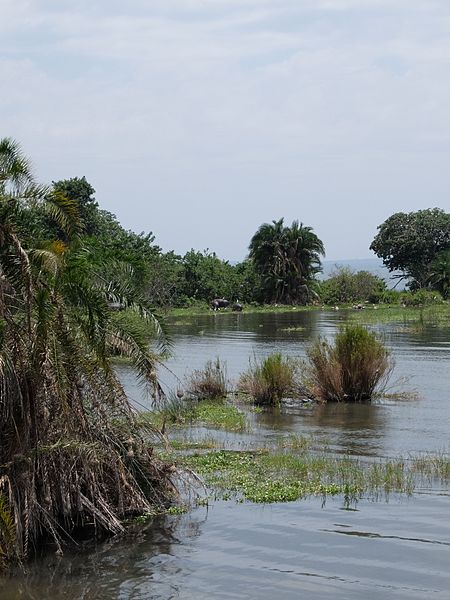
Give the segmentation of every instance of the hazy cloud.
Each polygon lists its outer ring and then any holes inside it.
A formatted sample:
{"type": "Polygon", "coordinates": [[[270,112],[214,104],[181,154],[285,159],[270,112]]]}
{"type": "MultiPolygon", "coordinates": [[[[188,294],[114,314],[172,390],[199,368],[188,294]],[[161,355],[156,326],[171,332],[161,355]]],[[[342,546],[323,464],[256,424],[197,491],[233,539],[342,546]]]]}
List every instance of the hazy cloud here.
{"type": "Polygon", "coordinates": [[[44,180],[85,175],[97,190],[98,201],[134,230],[153,230],[163,248],[184,252],[191,247],[210,248],[231,259],[243,258],[250,236],[262,222],[285,216],[288,221],[296,218],[313,227],[324,240],[330,258],[365,257],[377,225],[393,212],[437,205],[450,210],[449,190],[450,118],[450,5],[444,0],[277,0],[164,0],[121,2],[2,1],[0,24],[0,75],[4,92],[0,96],[1,135],[16,137],[34,160],[38,177],[44,180]]]}

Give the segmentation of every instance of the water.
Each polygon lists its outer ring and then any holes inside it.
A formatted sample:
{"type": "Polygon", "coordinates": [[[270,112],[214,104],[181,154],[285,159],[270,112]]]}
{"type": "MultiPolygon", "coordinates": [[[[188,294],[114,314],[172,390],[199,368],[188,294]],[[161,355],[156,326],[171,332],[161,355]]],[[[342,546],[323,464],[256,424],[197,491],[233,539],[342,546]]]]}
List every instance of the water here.
{"type": "MultiPolygon", "coordinates": [[[[162,517],[124,539],[111,541],[78,553],[68,553],[62,558],[49,556],[30,566],[27,575],[17,575],[0,584],[0,600],[33,599],[179,599],[183,600],[238,599],[356,599],[377,600],[383,598],[450,599],[450,548],[449,491],[437,481],[431,489],[422,489],[411,498],[390,497],[389,502],[362,500],[349,510],[341,498],[328,499],[324,505],[320,499],[265,506],[218,502],[208,509],[200,507],[187,515],[162,517]]],[[[416,390],[417,400],[393,400],[361,405],[332,405],[281,409],[254,415],[254,431],[244,437],[255,442],[290,433],[311,433],[328,442],[334,451],[375,458],[449,449],[450,331],[431,327],[417,330],[396,324],[379,328],[396,359],[395,379],[410,378],[399,387],[416,390]]],[[[286,314],[249,315],[245,314],[209,315],[174,322],[174,356],[161,374],[167,386],[181,385],[188,371],[203,367],[206,360],[217,356],[226,361],[229,378],[234,381],[253,357],[262,357],[275,350],[294,356],[304,356],[306,344],[318,335],[331,337],[344,314],[292,311],[286,314]]],[[[135,402],[146,404],[126,366],[120,372],[135,402]]],[[[240,436],[225,434],[230,446],[240,442],[240,436]]]]}

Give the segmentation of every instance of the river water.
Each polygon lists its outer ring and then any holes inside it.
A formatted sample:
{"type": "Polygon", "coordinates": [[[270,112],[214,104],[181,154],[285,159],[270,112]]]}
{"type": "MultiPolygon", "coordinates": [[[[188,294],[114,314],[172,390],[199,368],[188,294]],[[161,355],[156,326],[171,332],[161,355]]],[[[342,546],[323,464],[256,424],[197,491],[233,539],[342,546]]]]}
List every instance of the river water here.
{"type": "MultiPolygon", "coordinates": [[[[341,498],[313,499],[264,506],[220,501],[185,515],[161,517],[124,539],[114,540],[77,552],[69,552],[62,558],[49,556],[29,566],[27,574],[15,576],[0,583],[0,600],[33,599],[133,600],[294,599],[450,599],[450,493],[448,487],[436,482],[408,497],[391,497],[387,500],[363,499],[349,508],[341,498]]],[[[415,391],[415,399],[388,399],[371,404],[292,407],[254,414],[252,432],[241,435],[221,433],[230,448],[293,433],[310,434],[326,441],[334,452],[375,458],[449,449],[450,413],[450,330],[430,326],[417,328],[400,322],[376,327],[395,357],[394,390],[415,391]]],[[[182,387],[186,374],[218,356],[225,361],[231,382],[246,369],[249,361],[277,351],[294,356],[304,356],[306,345],[319,335],[331,338],[346,314],[342,312],[293,312],[265,314],[216,314],[173,320],[174,355],[160,375],[167,387],[182,387]]],[[[136,405],[146,405],[127,367],[120,367],[120,373],[136,405]]]]}

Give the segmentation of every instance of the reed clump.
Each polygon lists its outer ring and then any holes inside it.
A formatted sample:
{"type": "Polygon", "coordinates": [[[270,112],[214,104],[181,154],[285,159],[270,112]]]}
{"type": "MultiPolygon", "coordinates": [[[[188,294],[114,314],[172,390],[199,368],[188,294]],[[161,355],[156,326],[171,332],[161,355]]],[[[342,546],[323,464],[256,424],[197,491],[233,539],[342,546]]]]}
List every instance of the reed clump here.
{"type": "Polygon", "coordinates": [[[218,358],[214,361],[208,361],[203,369],[194,370],[187,381],[186,390],[189,395],[193,396],[198,400],[212,400],[220,398],[224,398],[227,394],[227,382],[226,365],[218,358]]]}
{"type": "Polygon", "coordinates": [[[361,325],[346,325],[340,329],[333,343],[320,339],[307,350],[306,384],[313,397],[322,402],[334,401],[339,402],[343,401],[358,402],[372,399],[375,394],[384,388],[393,369],[393,363],[389,351],[375,333],[369,331],[361,325]]]}
{"type": "Polygon", "coordinates": [[[239,391],[249,394],[254,400],[256,404],[267,405],[271,405],[278,404],[282,398],[298,394],[299,388],[299,382],[298,361],[289,357],[283,357],[281,353],[274,353],[259,362],[255,361],[251,363],[248,371],[242,374],[238,383],[238,387],[239,391]]]}

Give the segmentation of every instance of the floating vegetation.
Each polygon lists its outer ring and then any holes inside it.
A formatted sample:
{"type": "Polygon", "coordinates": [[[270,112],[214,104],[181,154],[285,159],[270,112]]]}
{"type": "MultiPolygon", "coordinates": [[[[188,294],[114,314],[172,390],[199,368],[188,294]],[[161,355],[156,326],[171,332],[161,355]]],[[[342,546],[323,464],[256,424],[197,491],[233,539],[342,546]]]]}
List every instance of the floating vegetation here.
{"type": "Polygon", "coordinates": [[[202,450],[210,450],[218,447],[218,442],[211,437],[205,437],[198,439],[194,440],[190,439],[171,439],[170,445],[173,450],[179,451],[202,450]]]}
{"type": "Polygon", "coordinates": [[[164,407],[156,411],[142,412],[139,415],[139,421],[151,424],[161,430],[165,430],[167,426],[171,425],[176,427],[189,426],[202,426],[233,431],[243,431],[249,428],[245,413],[230,403],[225,399],[222,400],[197,402],[184,401],[179,400],[175,408],[172,403],[169,409],[164,407]]]}
{"type": "Polygon", "coordinates": [[[348,313],[347,318],[350,321],[365,324],[376,324],[399,323],[410,329],[419,330],[425,327],[450,327],[450,303],[442,303],[444,304],[421,307],[417,307],[387,306],[377,305],[371,308],[369,307],[363,311],[353,311],[348,313]]]}
{"type": "Polygon", "coordinates": [[[426,477],[428,482],[437,478],[447,482],[450,478],[450,457],[445,455],[434,455],[367,462],[351,457],[334,457],[325,453],[317,453],[303,450],[301,454],[288,452],[273,452],[266,449],[254,451],[230,451],[222,450],[210,453],[199,453],[183,457],[182,463],[195,471],[204,478],[205,483],[214,491],[216,498],[259,503],[268,503],[292,501],[312,496],[329,496],[342,495],[347,501],[354,502],[365,496],[374,499],[388,496],[393,493],[412,495],[418,481],[418,476],[426,477]]]}

